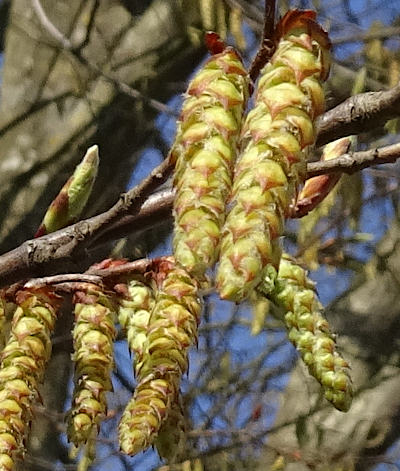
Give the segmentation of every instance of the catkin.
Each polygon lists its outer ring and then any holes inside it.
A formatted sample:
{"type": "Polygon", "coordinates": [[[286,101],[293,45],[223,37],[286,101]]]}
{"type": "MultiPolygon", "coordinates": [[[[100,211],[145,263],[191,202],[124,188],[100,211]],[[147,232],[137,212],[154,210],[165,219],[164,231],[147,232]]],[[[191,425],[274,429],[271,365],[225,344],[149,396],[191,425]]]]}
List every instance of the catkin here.
{"type": "Polygon", "coordinates": [[[174,206],[175,227],[173,244],[175,258],[189,273],[200,278],[204,275],[205,271],[215,263],[218,253],[221,228],[225,218],[225,204],[231,189],[233,168],[237,153],[237,142],[241,126],[242,118],[248,95],[249,81],[247,73],[237,53],[231,48],[226,48],[224,51],[211,57],[196,75],[189,85],[179,121],[176,139],[171,152],[172,157],[176,162],[174,184],[176,191],[174,206]]]}
{"type": "Polygon", "coordinates": [[[306,271],[291,260],[288,256],[284,255],[281,260],[278,275],[275,282],[275,286],[270,295],[273,300],[284,308],[286,314],[284,318],[290,340],[298,350],[311,375],[315,377],[321,384],[323,389],[325,398],[333,404],[338,410],[347,411],[351,405],[352,395],[352,387],[349,375],[349,365],[337,351],[334,337],[327,321],[322,315],[323,308],[319,301],[312,282],[308,279],[306,271]]]}
{"type": "Polygon", "coordinates": [[[152,287],[137,279],[130,279],[123,289],[124,295],[119,298],[118,320],[121,326],[126,332],[129,348],[134,354],[134,365],[135,375],[143,361],[143,357],[148,328],[151,312],[155,304],[155,295],[152,287]]]}
{"type": "Polygon", "coordinates": [[[280,253],[279,238],[282,234],[286,218],[300,182],[304,175],[306,147],[314,143],[315,137],[313,121],[324,109],[324,95],[320,81],[327,77],[329,65],[329,38],[315,22],[313,13],[293,11],[284,17],[278,28],[280,38],[275,54],[261,72],[254,108],[248,114],[241,132],[241,155],[236,165],[230,210],[224,226],[219,265],[217,275],[217,288],[222,298],[238,302],[248,297],[253,288],[259,284],[268,265],[279,266],[280,253]]]}
{"type": "Polygon", "coordinates": [[[109,297],[96,286],[88,284],[85,290],[76,292],[74,296],[75,314],[75,323],[73,331],[74,352],[72,358],[75,363],[75,386],[71,410],[68,415],[68,439],[77,446],[83,445],[97,433],[100,422],[106,414],[106,392],[112,389],[110,376],[113,364],[113,342],[116,332],[114,324],[115,308],[109,297]]]}
{"type": "Polygon", "coordinates": [[[133,455],[145,449],[153,443],[161,427],[167,418],[172,406],[178,399],[181,376],[188,370],[188,349],[197,342],[197,329],[201,308],[197,283],[184,269],[174,266],[171,261],[165,261],[165,267],[161,270],[165,275],[156,297],[156,303],[151,315],[143,357],[143,361],[137,371],[138,384],[133,397],[122,415],[119,431],[120,445],[123,452],[128,454],[133,455]]]}
{"type": "Polygon", "coordinates": [[[14,460],[24,455],[26,434],[29,429],[33,414],[32,408],[35,401],[40,398],[38,385],[42,380],[46,364],[50,358],[51,350],[51,334],[54,329],[57,311],[60,299],[48,289],[43,288],[38,290],[29,289],[18,291],[16,298],[17,307],[13,317],[10,336],[6,345],[1,354],[0,375],[0,471],[11,471],[14,467],[14,460]]]}

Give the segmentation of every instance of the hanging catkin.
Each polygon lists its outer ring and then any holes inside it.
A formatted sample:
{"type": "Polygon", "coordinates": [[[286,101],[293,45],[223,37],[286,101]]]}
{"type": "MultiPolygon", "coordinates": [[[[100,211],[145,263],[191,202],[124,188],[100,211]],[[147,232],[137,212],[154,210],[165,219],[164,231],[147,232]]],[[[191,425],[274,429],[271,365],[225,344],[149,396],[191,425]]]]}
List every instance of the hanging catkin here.
{"type": "Polygon", "coordinates": [[[284,255],[281,260],[278,275],[270,297],[284,308],[286,314],[284,318],[290,340],[300,353],[311,374],[321,383],[325,398],[331,402],[336,408],[342,411],[348,411],[352,398],[352,387],[347,363],[337,351],[335,340],[327,321],[322,315],[323,308],[319,301],[312,282],[308,279],[306,271],[291,260],[289,256],[284,255]]]}
{"type": "Polygon", "coordinates": [[[247,73],[237,52],[231,48],[225,48],[223,51],[212,56],[196,75],[189,85],[178,125],[177,137],[171,152],[176,162],[174,185],[176,192],[174,207],[175,228],[173,245],[176,261],[191,274],[200,278],[204,275],[205,271],[214,264],[218,255],[221,228],[225,218],[225,204],[231,189],[233,168],[237,153],[237,142],[248,95],[249,81],[247,73]]]}
{"type": "Polygon", "coordinates": [[[329,40],[326,34],[315,21],[313,12],[295,11],[288,12],[278,26],[278,42],[276,51],[271,60],[261,72],[254,108],[248,114],[241,132],[241,155],[236,166],[231,202],[232,206],[224,225],[219,266],[217,276],[217,288],[222,298],[238,302],[246,298],[259,283],[268,264],[278,267],[280,256],[279,238],[282,234],[286,218],[300,182],[304,175],[306,147],[314,143],[315,137],[313,121],[324,110],[324,95],[321,83],[327,76],[329,67],[329,40]]]}
{"type": "Polygon", "coordinates": [[[122,416],[119,429],[119,434],[121,450],[125,453],[133,455],[152,445],[161,427],[167,418],[171,409],[178,400],[181,376],[188,370],[188,349],[197,342],[197,328],[199,321],[201,305],[198,295],[198,284],[185,270],[174,265],[173,260],[165,260],[160,267],[159,275],[162,279],[156,298],[156,303],[152,312],[143,353],[143,361],[137,369],[137,379],[138,383],[133,398],[128,404],[122,416]]]}
{"type": "Polygon", "coordinates": [[[25,440],[33,415],[33,406],[36,400],[40,397],[38,387],[43,378],[45,368],[51,354],[51,334],[54,329],[57,311],[60,300],[50,289],[44,288],[40,289],[26,289],[18,291],[16,298],[17,307],[13,317],[10,336],[6,345],[1,354],[0,375],[0,471],[11,471],[14,467],[14,458],[21,458],[25,451],[25,440]]]}
{"type": "Polygon", "coordinates": [[[105,416],[107,407],[106,392],[112,389],[110,376],[113,364],[113,342],[116,332],[114,324],[115,320],[115,307],[110,298],[95,285],[87,284],[84,288],[74,294],[75,316],[75,323],[73,331],[74,352],[72,358],[75,363],[75,386],[71,410],[68,415],[68,439],[77,446],[85,444],[89,438],[93,438],[97,433],[100,422],[105,416]]]}

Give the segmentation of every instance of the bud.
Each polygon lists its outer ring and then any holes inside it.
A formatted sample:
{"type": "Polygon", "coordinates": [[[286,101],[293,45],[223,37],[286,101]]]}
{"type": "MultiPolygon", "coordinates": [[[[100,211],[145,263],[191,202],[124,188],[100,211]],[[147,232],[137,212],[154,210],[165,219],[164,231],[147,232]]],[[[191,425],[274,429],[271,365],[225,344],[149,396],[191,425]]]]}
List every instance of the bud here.
{"type": "Polygon", "coordinates": [[[99,161],[98,148],[96,144],[88,149],[82,161],[76,168],[73,174],[65,184],[57,196],[50,205],[37,232],[34,237],[39,237],[56,231],[73,223],[79,218],[87,202],[92,190],[93,185],[97,175],[99,161]]]}
{"type": "Polygon", "coordinates": [[[286,14],[277,27],[279,42],[271,60],[261,72],[254,109],[248,113],[241,132],[241,154],[235,168],[234,181],[231,200],[232,208],[228,214],[223,230],[220,259],[217,275],[217,288],[222,298],[238,302],[248,297],[251,292],[263,279],[268,266],[278,269],[280,256],[279,238],[283,232],[285,219],[288,215],[290,206],[296,196],[298,187],[305,174],[305,148],[315,142],[313,120],[323,111],[324,99],[321,83],[327,76],[329,41],[326,34],[314,21],[315,15],[309,12],[290,11],[286,14]]]}
{"type": "Polygon", "coordinates": [[[75,386],[71,410],[68,415],[68,438],[76,446],[82,445],[95,436],[98,431],[100,422],[106,414],[106,392],[111,390],[112,386],[110,377],[113,363],[113,342],[116,333],[114,325],[115,308],[109,297],[96,286],[88,284],[85,291],[76,292],[74,296],[75,312],[75,325],[73,330],[74,352],[72,358],[75,362],[75,386]]]}
{"type": "Polygon", "coordinates": [[[176,161],[174,184],[177,192],[174,206],[175,227],[173,244],[176,261],[192,274],[200,278],[204,276],[205,271],[215,263],[219,245],[221,228],[225,217],[225,204],[231,188],[233,166],[236,159],[237,142],[241,126],[242,117],[248,97],[249,79],[239,56],[231,47],[211,57],[190,83],[187,92],[187,97],[183,105],[176,138],[171,154],[176,161]]]}
{"type": "Polygon", "coordinates": [[[352,387],[349,375],[349,368],[347,363],[338,353],[334,336],[331,332],[328,322],[322,315],[322,307],[315,292],[312,288],[313,284],[307,277],[306,271],[292,261],[289,256],[284,255],[281,260],[278,274],[275,284],[275,289],[269,295],[273,301],[281,305],[286,312],[285,321],[290,341],[294,344],[308,368],[310,373],[321,383],[325,398],[331,402],[338,410],[346,411],[350,408],[352,397],[352,387]]]}

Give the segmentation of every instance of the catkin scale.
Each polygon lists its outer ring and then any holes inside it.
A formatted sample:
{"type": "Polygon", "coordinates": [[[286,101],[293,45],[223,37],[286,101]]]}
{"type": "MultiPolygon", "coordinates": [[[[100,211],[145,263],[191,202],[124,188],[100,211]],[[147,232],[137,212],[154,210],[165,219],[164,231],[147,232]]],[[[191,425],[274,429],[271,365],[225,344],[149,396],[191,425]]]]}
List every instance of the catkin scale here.
{"type": "Polygon", "coordinates": [[[254,108],[249,112],[243,125],[240,138],[241,154],[236,165],[231,200],[231,208],[224,224],[217,278],[217,289],[223,299],[241,302],[259,284],[268,265],[279,266],[280,253],[279,238],[283,234],[285,220],[288,215],[290,204],[295,198],[298,186],[304,177],[305,165],[305,148],[315,141],[313,119],[324,110],[324,96],[320,81],[327,77],[329,41],[326,35],[315,22],[313,13],[293,11],[284,17],[278,27],[279,44],[271,60],[263,69],[258,85],[254,108]]]}
{"type": "Polygon", "coordinates": [[[166,260],[163,269],[165,275],[156,297],[156,302],[151,315],[141,364],[137,368],[137,379],[138,383],[133,398],[128,404],[122,416],[119,428],[119,436],[121,449],[124,453],[133,455],[145,449],[153,443],[174,404],[179,400],[180,377],[188,370],[188,348],[197,342],[197,328],[199,321],[201,306],[198,294],[198,284],[185,270],[174,265],[172,261],[166,260]]]}
{"type": "Polygon", "coordinates": [[[183,105],[176,138],[171,152],[172,158],[176,161],[174,180],[176,195],[174,206],[175,225],[173,246],[176,261],[193,275],[202,278],[206,270],[215,263],[218,252],[221,228],[225,217],[225,203],[231,189],[233,167],[237,151],[237,144],[242,118],[248,95],[249,79],[239,56],[232,48],[227,48],[223,51],[211,57],[196,75],[189,85],[183,105]]]}
{"type": "Polygon", "coordinates": [[[289,256],[284,255],[281,260],[279,269],[274,288],[269,295],[274,301],[283,307],[286,313],[284,318],[288,333],[289,340],[294,344],[308,368],[311,375],[315,377],[321,384],[323,389],[325,398],[331,402],[338,410],[347,411],[350,407],[352,396],[352,387],[349,375],[348,364],[337,351],[334,336],[331,332],[328,321],[321,314],[323,309],[313,288],[313,284],[308,278],[305,270],[291,261],[289,256]]]}

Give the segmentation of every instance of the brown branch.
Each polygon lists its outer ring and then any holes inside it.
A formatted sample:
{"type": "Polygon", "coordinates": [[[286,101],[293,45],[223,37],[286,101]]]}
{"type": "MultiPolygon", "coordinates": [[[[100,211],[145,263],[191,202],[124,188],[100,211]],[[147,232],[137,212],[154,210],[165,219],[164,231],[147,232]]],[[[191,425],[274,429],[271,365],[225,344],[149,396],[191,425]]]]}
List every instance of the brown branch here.
{"type": "Polygon", "coordinates": [[[98,284],[102,282],[101,276],[86,274],[75,273],[71,274],[65,274],[39,278],[34,278],[23,284],[22,288],[28,288],[28,289],[60,284],[63,283],[75,282],[88,283],[98,284]]]}
{"type": "Polygon", "coordinates": [[[106,284],[122,281],[128,276],[135,274],[143,275],[148,271],[157,270],[157,266],[164,257],[152,259],[146,258],[136,260],[131,262],[127,261],[115,265],[111,263],[109,266],[99,268],[99,264],[94,265],[88,269],[85,273],[70,273],[37,278],[33,278],[26,282],[16,283],[5,291],[6,296],[12,298],[19,289],[36,289],[48,286],[53,286],[56,291],[65,292],[72,292],[86,284],[91,284],[100,285],[103,289],[106,284]]]}
{"type": "Polygon", "coordinates": [[[271,58],[275,50],[275,45],[273,40],[275,25],[275,20],[276,0],[265,0],[264,19],[263,34],[262,32],[261,42],[259,49],[249,69],[249,75],[253,82],[255,82],[261,70],[264,66],[271,58]]]}
{"type": "MultiPolygon", "coordinates": [[[[110,209],[104,213],[89,219],[81,221],[60,231],[35,239],[26,241],[17,248],[5,254],[0,257],[0,287],[8,285],[22,279],[69,271],[74,272],[77,268],[76,261],[85,257],[85,250],[89,247],[93,247],[122,235],[126,235],[128,227],[133,232],[140,232],[149,228],[160,222],[160,218],[171,217],[171,209],[174,195],[172,190],[165,190],[146,199],[155,188],[166,180],[172,169],[172,165],[167,159],[136,187],[121,197],[119,201],[110,209]]],[[[373,165],[393,162],[400,157],[400,143],[377,149],[345,154],[333,160],[321,162],[309,163],[307,167],[309,178],[323,174],[340,172],[351,173],[373,165]]]]}
{"type": "Polygon", "coordinates": [[[400,116],[400,84],[387,91],[371,92],[355,95],[346,100],[334,108],[328,111],[318,118],[316,124],[317,136],[317,145],[320,146],[338,138],[371,130],[383,125],[389,120],[400,116]]]}
{"type": "Polygon", "coordinates": [[[101,241],[104,234],[116,223],[128,215],[139,215],[145,199],[160,185],[166,181],[173,168],[170,158],[168,158],[157,167],[139,184],[128,192],[122,195],[115,205],[100,215],[87,219],[61,230],[36,239],[26,241],[17,248],[0,257],[0,286],[5,286],[22,279],[71,271],[77,271],[77,260],[83,261],[86,257],[85,252],[88,247],[96,244],[97,240],[101,241]]]}
{"type": "Polygon", "coordinates": [[[392,163],[400,158],[400,142],[386,147],[372,149],[365,151],[347,153],[342,155],[335,159],[310,163],[307,166],[307,174],[309,178],[324,174],[328,174],[340,172],[350,174],[354,173],[368,167],[380,164],[388,163],[392,163]]]}

